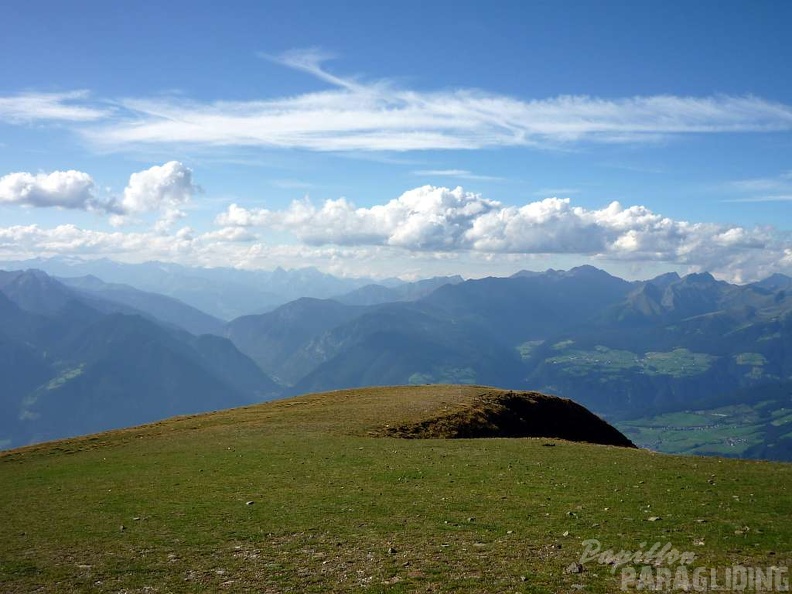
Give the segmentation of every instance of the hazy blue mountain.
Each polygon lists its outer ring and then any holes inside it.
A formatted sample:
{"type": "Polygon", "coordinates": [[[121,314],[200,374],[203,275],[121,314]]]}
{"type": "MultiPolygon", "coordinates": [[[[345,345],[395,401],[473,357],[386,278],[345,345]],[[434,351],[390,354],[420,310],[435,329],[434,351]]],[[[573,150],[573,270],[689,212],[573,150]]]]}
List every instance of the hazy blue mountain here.
{"type": "Polygon", "coordinates": [[[641,282],[640,281],[636,283],[638,285],[647,284],[649,283],[659,288],[664,289],[670,285],[677,282],[681,280],[681,278],[679,274],[675,272],[669,272],[657,276],[647,281],[641,282]]]}
{"type": "Polygon", "coordinates": [[[377,307],[315,338],[296,355],[318,366],[298,383],[293,392],[321,389],[334,389],[343,386],[381,385],[414,383],[499,383],[507,386],[519,380],[521,365],[516,351],[504,346],[492,335],[478,328],[459,324],[441,312],[409,303],[396,303],[377,307]]]}
{"type": "Polygon", "coordinates": [[[397,286],[385,286],[381,284],[370,284],[345,294],[334,297],[334,300],[350,305],[374,305],[392,302],[413,301],[422,298],[442,286],[464,282],[463,278],[459,275],[447,277],[435,277],[414,282],[401,284],[397,286]]]}
{"type": "Polygon", "coordinates": [[[13,301],[0,289],[0,334],[23,342],[29,340],[42,326],[44,321],[43,317],[23,309],[13,301]]]}
{"type": "MultiPolygon", "coordinates": [[[[278,327],[279,335],[289,337],[284,354],[277,362],[287,373],[276,376],[288,383],[296,383],[296,390],[389,383],[466,382],[510,384],[522,380],[524,373],[517,345],[588,319],[603,306],[623,297],[630,288],[630,284],[592,268],[582,268],[564,273],[553,272],[549,277],[497,279],[493,278],[443,285],[424,298],[411,303],[394,303],[354,310],[325,305],[327,312],[318,315],[321,325],[311,323],[301,315],[298,322],[284,317],[278,327]]],[[[252,329],[242,342],[239,327],[230,336],[240,348],[259,362],[263,352],[276,350],[276,346],[253,328],[250,320],[240,325],[252,329]]]]}
{"type": "Polygon", "coordinates": [[[75,278],[57,279],[39,270],[11,271],[0,271],[0,289],[12,300],[25,310],[42,314],[52,314],[60,311],[65,307],[86,306],[101,313],[123,313],[133,315],[142,315],[156,321],[184,329],[196,334],[208,333],[221,334],[223,327],[223,322],[175,299],[157,294],[144,292],[125,285],[108,284],[93,276],[75,278]]]}
{"type": "Polygon", "coordinates": [[[53,365],[59,372],[56,378],[27,394],[19,405],[17,435],[37,441],[144,422],[173,415],[219,408],[223,402],[246,403],[250,402],[218,378],[206,372],[196,360],[197,356],[188,346],[141,317],[114,314],[104,317],[70,341],[71,355],[68,359],[59,359],[53,365]]]}
{"type": "MultiPolygon", "coordinates": [[[[256,273],[265,278],[269,289],[291,300],[302,297],[325,298],[331,298],[336,295],[342,294],[372,283],[372,280],[364,277],[358,278],[343,278],[324,273],[312,267],[288,270],[279,267],[268,273],[264,272],[256,273]]],[[[385,286],[396,286],[403,283],[397,279],[388,279],[379,282],[385,286]]]]}
{"type": "Polygon", "coordinates": [[[229,269],[208,269],[187,267],[172,263],[150,262],[138,264],[124,264],[105,259],[91,260],[54,258],[4,263],[5,268],[36,268],[58,277],[76,277],[92,275],[107,283],[125,284],[143,291],[151,292],[175,298],[217,318],[228,319],[264,308],[274,307],[290,300],[268,290],[263,279],[256,278],[255,274],[229,269]]]}
{"type": "MultiPolygon", "coordinates": [[[[87,260],[76,258],[51,258],[0,263],[0,267],[9,270],[35,268],[57,277],[78,277],[92,275],[107,283],[125,284],[141,290],[175,298],[217,318],[230,320],[243,315],[266,312],[300,297],[328,298],[354,290],[374,281],[364,278],[340,278],[309,268],[294,270],[253,271],[228,268],[211,268],[189,267],[171,263],[149,262],[138,264],[119,263],[107,259],[87,260]]],[[[390,287],[401,283],[397,278],[379,282],[390,287]]]]}
{"type": "Polygon", "coordinates": [[[43,314],[50,314],[58,312],[70,301],[75,300],[75,294],[61,283],[39,270],[28,270],[0,271],[0,291],[23,310],[43,314]]]}
{"type": "Polygon", "coordinates": [[[15,435],[19,421],[19,405],[23,398],[35,390],[38,386],[47,383],[53,376],[53,370],[43,354],[30,345],[9,337],[0,330],[0,377],[2,377],[2,387],[0,387],[0,449],[23,443],[15,440],[15,435]]]}
{"type": "MultiPolygon", "coordinates": [[[[372,384],[451,382],[490,383],[553,393],[572,398],[610,418],[622,420],[671,413],[699,406],[714,409],[733,400],[733,394],[756,394],[792,377],[792,301],[777,284],[730,285],[704,273],[681,277],[672,273],[642,282],[627,282],[589,266],[570,270],[518,274],[510,278],[489,278],[442,286],[420,300],[350,309],[330,302],[289,304],[277,318],[263,318],[259,330],[252,319],[240,320],[231,337],[239,341],[245,328],[243,349],[268,362],[268,369],[289,369],[283,377],[293,393],[372,384]]],[[[782,444],[769,449],[761,444],[775,432],[761,429],[742,451],[743,455],[785,451],[782,444]]],[[[759,420],[775,413],[776,399],[760,411],[759,420]]],[[[791,430],[792,417],[781,425],[791,430]]]]}
{"type": "Polygon", "coordinates": [[[439,309],[459,323],[472,324],[498,335],[503,343],[515,347],[525,341],[534,340],[586,323],[605,308],[624,299],[631,289],[631,284],[592,267],[585,266],[567,271],[552,271],[528,276],[520,275],[509,278],[489,278],[468,281],[460,284],[443,286],[418,302],[439,309]]]}
{"type": "Polygon", "coordinates": [[[178,414],[192,413],[251,403],[274,397],[280,393],[280,388],[225,338],[207,335],[197,337],[185,331],[162,325],[144,316],[114,312],[106,313],[91,306],[92,301],[39,271],[0,274],[0,376],[4,377],[0,397],[0,445],[9,446],[146,422],[178,414]]]}
{"type": "Polygon", "coordinates": [[[92,275],[82,277],[57,279],[62,283],[86,297],[92,297],[126,306],[134,310],[148,315],[157,320],[186,330],[194,334],[222,334],[224,322],[174,298],[137,289],[128,285],[113,283],[107,283],[92,275]]]}
{"type": "Polygon", "coordinates": [[[763,289],[767,289],[773,291],[788,290],[792,289],[792,277],[779,273],[775,273],[769,277],[753,284],[755,286],[763,289]]]}
{"type": "Polygon", "coordinates": [[[722,314],[729,311],[731,315],[750,316],[761,310],[782,310],[788,307],[784,290],[771,288],[773,283],[755,283],[747,285],[734,285],[716,280],[708,273],[689,275],[683,278],[666,276],[642,283],[629,294],[626,301],[617,305],[613,310],[614,322],[657,324],[683,320],[704,314],[722,314]]]}
{"type": "MultiPolygon", "coordinates": [[[[788,387],[792,381],[792,306],[787,277],[776,275],[756,284],[732,285],[704,273],[681,277],[672,273],[642,282],[628,282],[586,265],[568,271],[522,272],[510,277],[451,282],[440,279],[388,287],[365,286],[342,295],[359,306],[328,299],[300,298],[263,314],[238,317],[223,327],[222,336],[197,336],[176,327],[180,315],[192,316],[193,324],[217,322],[172,300],[89,278],[72,281],[81,288],[68,287],[40,271],[0,272],[0,371],[7,380],[0,398],[0,439],[19,443],[52,435],[69,420],[69,432],[110,423],[137,422],[146,414],[160,416],[244,403],[274,395],[357,386],[411,383],[479,383],[553,393],[571,398],[616,422],[629,424],[645,441],[684,451],[784,458],[792,428],[788,387]],[[735,426],[713,423],[700,440],[663,441],[652,424],[697,417],[734,419],[735,426]],[[68,417],[67,410],[79,411],[79,418],[68,417]],[[169,325],[153,320],[157,312],[169,325]]],[[[295,277],[291,271],[266,273],[276,287],[295,277]]],[[[215,283],[231,282],[238,271],[214,270],[215,283]]],[[[300,271],[306,286],[320,278],[314,271],[300,271]]]]}
{"type": "MultiPolygon", "coordinates": [[[[776,292],[753,285],[738,286],[716,281],[708,275],[692,275],[656,286],[646,282],[628,295],[624,301],[608,308],[595,322],[565,330],[523,347],[528,382],[537,389],[566,395],[614,419],[646,418],[681,411],[741,404],[754,409],[757,404],[750,398],[773,390],[773,386],[792,378],[792,302],[782,290],[776,292]],[[734,402],[734,393],[748,399],[743,403],[734,402]]],[[[762,429],[755,445],[744,450],[743,455],[752,455],[763,450],[760,443],[772,434],[762,429]]],[[[771,414],[772,405],[759,416],[771,414]]],[[[783,423],[790,430],[791,417],[783,423]]],[[[785,451],[780,446],[773,451],[785,451]]]]}
{"type": "Polygon", "coordinates": [[[333,300],[322,300],[310,298],[302,298],[280,307],[274,311],[265,314],[240,317],[227,324],[225,334],[240,350],[256,362],[264,371],[285,384],[291,385],[314,368],[311,363],[303,365],[290,361],[294,354],[313,338],[361,314],[362,308],[354,306],[344,305],[333,300]]]}

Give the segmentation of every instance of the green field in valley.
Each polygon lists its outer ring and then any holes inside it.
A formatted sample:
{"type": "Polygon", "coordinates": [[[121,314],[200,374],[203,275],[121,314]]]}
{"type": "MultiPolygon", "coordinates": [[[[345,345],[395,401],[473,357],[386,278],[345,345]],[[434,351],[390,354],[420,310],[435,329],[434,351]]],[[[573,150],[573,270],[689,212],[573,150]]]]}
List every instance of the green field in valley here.
{"type": "Polygon", "coordinates": [[[716,357],[702,353],[695,353],[681,347],[668,352],[648,352],[643,355],[625,350],[612,349],[604,346],[598,346],[590,350],[573,349],[573,341],[565,341],[553,347],[562,354],[546,359],[549,363],[561,366],[567,374],[584,377],[593,372],[608,375],[617,375],[627,372],[640,373],[648,375],[666,375],[674,377],[686,377],[706,372],[716,357]]]}
{"type": "Polygon", "coordinates": [[[701,410],[678,412],[618,422],[617,426],[636,443],[647,448],[668,453],[678,453],[731,456],[743,456],[751,448],[766,442],[768,431],[773,431],[781,439],[789,439],[792,435],[792,408],[775,408],[775,402],[759,402],[753,405],[739,404],[701,410]]]}

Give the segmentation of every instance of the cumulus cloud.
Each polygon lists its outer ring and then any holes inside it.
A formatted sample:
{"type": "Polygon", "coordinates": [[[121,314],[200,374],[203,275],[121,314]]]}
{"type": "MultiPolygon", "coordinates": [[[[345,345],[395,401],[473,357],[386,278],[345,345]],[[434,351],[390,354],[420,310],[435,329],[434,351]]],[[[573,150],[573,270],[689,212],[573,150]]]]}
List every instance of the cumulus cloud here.
{"type": "Polygon", "coordinates": [[[463,246],[465,233],[475,218],[498,206],[497,202],[486,199],[476,194],[466,193],[462,188],[450,189],[425,186],[407,192],[386,204],[365,208],[357,208],[345,199],[327,200],[319,208],[307,199],[295,201],[285,210],[247,209],[234,204],[216,218],[216,223],[223,226],[270,227],[292,231],[301,241],[311,245],[331,244],[344,245],[387,245],[419,250],[456,249],[463,246]]]}
{"type": "Polygon", "coordinates": [[[179,256],[192,252],[192,242],[189,238],[148,232],[137,233],[127,232],[107,232],[80,228],[74,225],[68,224],[45,229],[37,225],[15,226],[0,229],[0,257],[7,259],[54,256],[59,255],[92,256],[102,256],[123,259],[132,256],[144,257],[151,256],[166,260],[178,259],[179,256]]]}
{"type": "Polygon", "coordinates": [[[123,224],[136,215],[153,212],[160,213],[159,226],[165,229],[186,215],[183,207],[187,205],[198,189],[192,182],[192,172],[188,167],[177,161],[171,161],[159,166],[155,166],[131,175],[119,204],[121,215],[113,219],[114,224],[123,224]]]}
{"type": "Polygon", "coordinates": [[[117,226],[134,221],[137,216],[154,212],[159,216],[158,225],[160,230],[169,228],[174,222],[185,216],[184,208],[198,189],[193,183],[191,170],[178,161],[172,161],[160,166],[155,166],[131,175],[121,197],[98,197],[95,180],[87,173],[74,170],[43,173],[16,172],[0,177],[0,204],[13,204],[28,207],[54,207],[99,212],[109,214],[111,223],[117,226]]]}
{"type": "Polygon", "coordinates": [[[48,174],[44,173],[33,174],[26,172],[11,173],[0,177],[0,204],[7,203],[33,207],[56,207],[89,210],[97,205],[95,194],[95,182],[89,174],[73,170],[57,171],[48,174]]]}
{"type": "Polygon", "coordinates": [[[463,189],[425,186],[411,190],[384,204],[360,209],[346,199],[327,200],[318,206],[307,199],[295,201],[284,210],[249,209],[233,204],[216,218],[216,223],[224,228],[264,228],[288,231],[308,246],[373,246],[403,249],[408,252],[428,252],[531,255],[542,254],[571,254],[625,261],[647,261],[692,266],[710,270],[727,270],[735,263],[771,266],[771,262],[781,263],[792,242],[788,236],[774,230],[678,220],[665,217],[639,205],[625,207],[617,201],[599,209],[589,209],[573,205],[569,198],[549,198],[511,207],[463,189]]]}
{"type": "Polygon", "coordinates": [[[707,270],[729,280],[741,282],[756,280],[775,272],[792,273],[792,235],[777,230],[675,220],[655,213],[643,206],[624,206],[616,202],[594,210],[573,205],[569,199],[549,198],[512,207],[463,190],[427,186],[409,191],[389,202],[360,209],[346,199],[329,200],[317,205],[302,199],[281,210],[249,209],[234,204],[217,217],[218,229],[202,233],[186,226],[174,231],[154,228],[143,232],[105,232],[64,225],[47,229],[35,225],[0,228],[0,260],[60,255],[114,258],[125,261],[166,260],[198,265],[258,268],[317,266],[336,273],[356,275],[367,274],[509,274],[519,268],[540,268],[548,263],[575,265],[585,262],[602,265],[617,264],[635,269],[665,267],[693,271],[707,270]],[[292,233],[298,242],[279,237],[276,244],[268,243],[272,229],[292,233]]]}
{"type": "Polygon", "coordinates": [[[224,242],[251,242],[257,239],[256,235],[240,227],[228,226],[230,227],[224,227],[218,230],[209,232],[203,234],[202,238],[206,240],[224,242]]]}

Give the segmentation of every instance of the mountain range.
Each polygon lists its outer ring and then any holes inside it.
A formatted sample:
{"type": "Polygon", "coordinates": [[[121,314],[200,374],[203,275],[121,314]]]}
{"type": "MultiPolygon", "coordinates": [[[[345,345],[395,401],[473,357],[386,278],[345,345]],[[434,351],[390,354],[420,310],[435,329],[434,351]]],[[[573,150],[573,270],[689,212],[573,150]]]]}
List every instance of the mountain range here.
{"type": "MultiPolygon", "coordinates": [[[[111,402],[136,400],[144,390],[159,407],[153,417],[240,404],[277,396],[370,385],[454,383],[491,385],[567,396],[614,422],[638,444],[676,451],[792,460],[792,279],[780,274],[750,285],[732,285],[705,273],[686,275],[666,274],[647,281],[629,282],[587,265],[567,271],[521,272],[507,278],[463,279],[445,276],[413,283],[324,281],[326,290],[342,289],[330,299],[304,296],[264,312],[253,302],[246,313],[227,322],[169,295],[156,294],[130,276],[125,283],[92,276],[55,279],[37,270],[0,273],[0,310],[9,310],[0,327],[0,339],[14,397],[3,396],[4,418],[15,419],[2,429],[12,445],[56,434],[42,419],[51,418],[63,423],[71,401],[75,410],[100,410],[111,402]],[[681,422],[667,416],[698,410],[698,420],[672,445],[668,438],[681,422]]],[[[108,416],[116,426],[126,420],[120,412],[108,416]]],[[[306,278],[314,273],[284,272],[285,277],[306,278]]],[[[230,278],[228,271],[194,274],[230,278]]],[[[92,418],[81,412],[85,424],[68,432],[81,431],[92,418]]],[[[190,277],[191,268],[176,277],[190,277]]],[[[139,401],[138,413],[148,405],[139,401]]],[[[119,411],[132,410],[128,402],[119,411]]]]}
{"type": "Polygon", "coordinates": [[[278,395],[279,387],[227,339],[207,334],[197,336],[175,326],[155,320],[151,315],[123,304],[72,289],[39,271],[0,272],[0,376],[4,377],[0,397],[0,444],[11,446],[137,424],[167,417],[253,403],[278,395]]]}
{"type": "MultiPolygon", "coordinates": [[[[127,285],[143,291],[168,296],[225,321],[251,313],[262,313],[301,297],[327,298],[346,293],[371,285],[374,281],[364,278],[341,278],[310,268],[287,270],[280,268],[271,271],[218,268],[189,267],[166,262],[149,262],[134,264],[122,263],[107,259],[86,260],[79,258],[56,257],[3,262],[0,267],[7,270],[37,269],[59,278],[91,277],[100,278],[104,283],[127,285]]],[[[405,284],[400,279],[385,279],[377,282],[386,288],[405,284]]]]}

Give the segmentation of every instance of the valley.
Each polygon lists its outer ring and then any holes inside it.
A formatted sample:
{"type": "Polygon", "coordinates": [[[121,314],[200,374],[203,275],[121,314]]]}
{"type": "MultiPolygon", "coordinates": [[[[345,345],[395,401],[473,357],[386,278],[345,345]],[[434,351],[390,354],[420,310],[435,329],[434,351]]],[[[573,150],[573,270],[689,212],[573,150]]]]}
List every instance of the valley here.
{"type": "MultiPolygon", "coordinates": [[[[0,440],[6,447],[164,418],[172,414],[200,412],[311,392],[378,385],[483,384],[570,397],[625,430],[640,446],[672,453],[711,454],[789,460],[792,360],[792,301],[787,296],[792,280],[780,274],[750,285],[731,285],[704,273],[681,277],[671,273],[645,281],[627,282],[588,265],[567,271],[523,272],[507,278],[462,279],[451,277],[363,286],[329,297],[300,297],[263,313],[250,313],[224,322],[174,298],[90,277],[54,277],[38,270],[0,272],[0,314],[6,322],[0,329],[0,345],[9,350],[8,386],[2,406],[9,411],[0,440]],[[709,422],[677,424],[691,415],[706,416],[709,422]],[[149,405],[139,395],[150,394],[149,405]]],[[[347,282],[298,271],[280,271],[278,284],[267,285],[266,275],[233,277],[255,282],[255,291],[281,290],[291,276],[298,289],[320,294],[347,282]],[[309,278],[320,281],[311,289],[305,284],[309,278]]],[[[231,278],[231,271],[181,271],[171,279],[171,292],[180,293],[181,278],[231,278]]],[[[154,265],[124,266],[131,280],[154,265]]]]}

